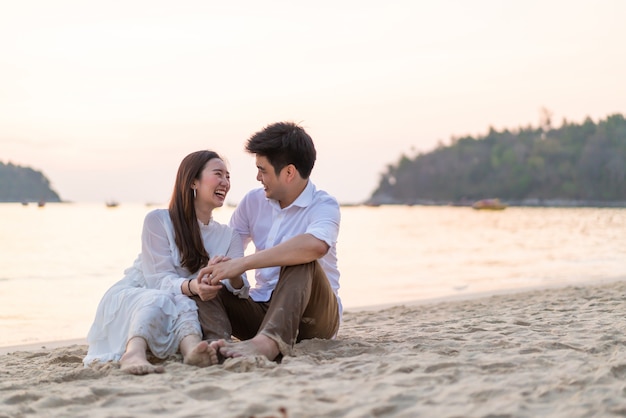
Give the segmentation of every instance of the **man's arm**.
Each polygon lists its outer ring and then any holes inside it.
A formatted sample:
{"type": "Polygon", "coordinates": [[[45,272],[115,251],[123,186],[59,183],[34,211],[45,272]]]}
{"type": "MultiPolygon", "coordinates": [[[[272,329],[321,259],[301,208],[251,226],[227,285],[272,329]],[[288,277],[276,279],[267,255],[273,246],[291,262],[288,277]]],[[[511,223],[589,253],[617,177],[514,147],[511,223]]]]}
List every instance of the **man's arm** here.
{"type": "Polygon", "coordinates": [[[318,259],[325,255],[329,249],[328,244],[310,234],[306,233],[294,237],[273,247],[240,258],[234,259],[201,269],[198,274],[199,279],[209,280],[214,284],[225,278],[239,276],[247,270],[278,266],[286,266],[304,264],[318,259]]]}
{"type": "Polygon", "coordinates": [[[268,267],[279,266],[286,266],[304,264],[318,259],[322,257],[328,252],[329,248],[328,244],[310,234],[306,233],[296,236],[275,246],[255,253],[245,257],[246,270],[268,267]]]}

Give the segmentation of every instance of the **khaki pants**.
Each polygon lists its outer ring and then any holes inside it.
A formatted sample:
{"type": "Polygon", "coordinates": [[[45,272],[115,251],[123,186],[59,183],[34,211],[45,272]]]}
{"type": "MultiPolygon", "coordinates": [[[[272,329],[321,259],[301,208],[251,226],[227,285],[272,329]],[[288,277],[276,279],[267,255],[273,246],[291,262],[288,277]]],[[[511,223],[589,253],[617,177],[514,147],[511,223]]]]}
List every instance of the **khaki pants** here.
{"type": "Polygon", "coordinates": [[[247,340],[260,333],[275,341],[282,355],[290,355],[294,344],[304,339],[317,338],[330,339],[337,333],[339,325],[338,303],[326,275],[317,261],[306,264],[282,267],[278,282],[269,302],[256,302],[251,299],[241,299],[231,293],[224,287],[213,300],[201,301],[198,297],[194,298],[198,306],[198,312],[204,339],[211,341],[222,338],[228,340],[233,336],[241,340],[247,340]]]}

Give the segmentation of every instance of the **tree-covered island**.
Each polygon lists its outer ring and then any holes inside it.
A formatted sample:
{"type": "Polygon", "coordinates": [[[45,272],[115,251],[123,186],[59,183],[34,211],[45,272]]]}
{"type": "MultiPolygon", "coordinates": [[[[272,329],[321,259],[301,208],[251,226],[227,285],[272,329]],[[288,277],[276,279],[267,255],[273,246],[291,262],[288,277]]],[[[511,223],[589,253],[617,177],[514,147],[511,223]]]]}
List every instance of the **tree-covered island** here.
{"type": "Polygon", "coordinates": [[[499,132],[492,128],[485,136],[474,138],[470,136],[452,139],[449,145],[441,144],[431,152],[419,154],[412,158],[402,155],[398,162],[387,166],[387,171],[381,175],[380,183],[366,204],[451,204],[466,205],[480,199],[497,197],[512,205],[543,206],[626,206],[626,121],[622,114],[613,114],[595,124],[590,118],[579,124],[563,121],[561,128],[552,128],[549,117],[538,127],[527,127],[512,131],[507,129],[499,132]]]}
{"type": "Polygon", "coordinates": [[[33,202],[60,202],[61,200],[57,192],[51,189],[50,182],[42,172],[35,170],[31,168],[7,163],[0,162],[0,202],[20,202],[24,203],[33,202]]]}

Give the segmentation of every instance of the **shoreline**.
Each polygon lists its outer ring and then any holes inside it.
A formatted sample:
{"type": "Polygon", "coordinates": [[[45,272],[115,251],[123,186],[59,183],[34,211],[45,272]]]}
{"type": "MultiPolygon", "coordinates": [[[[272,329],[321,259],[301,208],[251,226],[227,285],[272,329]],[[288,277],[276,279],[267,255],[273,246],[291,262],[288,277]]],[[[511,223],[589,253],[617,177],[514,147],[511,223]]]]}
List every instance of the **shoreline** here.
{"type": "Polygon", "coordinates": [[[54,341],[39,342],[24,344],[16,345],[0,346],[0,356],[15,352],[22,351],[31,352],[35,351],[55,349],[68,346],[75,345],[87,345],[86,338],[79,338],[77,339],[60,340],[54,341]]]}
{"type": "Polygon", "coordinates": [[[344,312],[363,312],[383,310],[399,306],[404,306],[409,307],[453,302],[472,301],[479,299],[488,298],[493,296],[512,295],[529,292],[561,289],[571,287],[586,287],[601,286],[621,282],[626,282],[626,277],[615,277],[613,278],[601,279],[572,282],[562,282],[550,284],[536,285],[521,287],[509,288],[485,291],[480,291],[457,294],[402,302],[388,303],[364,306],[360,306],[348,308],[344,308],[344,312]]]}
{"type": "MultiPolygon", "coordinates": [[[[568,282],[545,285],[539,285],[516,288],[511,288],[451,295],[446,296],[413,300],[409,301],[344,308],[344,313],[354,313],[373,312],[385,310],[398,307],[415,307],[467,301],[472,301],[489,298],[495,296],[517,295],[517,294],[530,292],[562,289],[570,287],[585,287],[602,286],[619,282],[626,282],[626,277],[622,278],[615,278],[578,282],[568,282]]],[[[12,352],[23,351],[34,351],[52,349],[73,345],[87,345],[86,336],[62,340],[34,342],[22,344],[0,345],[0,355],[4,355],[12,352]]]]}

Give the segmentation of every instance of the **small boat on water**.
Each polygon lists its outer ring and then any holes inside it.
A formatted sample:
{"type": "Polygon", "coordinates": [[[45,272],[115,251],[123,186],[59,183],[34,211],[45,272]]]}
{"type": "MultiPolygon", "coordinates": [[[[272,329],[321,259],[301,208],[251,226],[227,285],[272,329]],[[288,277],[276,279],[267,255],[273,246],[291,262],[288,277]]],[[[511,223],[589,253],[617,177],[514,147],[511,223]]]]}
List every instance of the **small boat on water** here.
{"type": "Polygon", "coordinates": [[[117,207],[119,204],[118,202],[113,200],[105,201],[106,207],[111,208],[117,207]]]}
{"type": "Polygon", "coordinates": [[[508,206],[497,198],[492,198],[490,199],[484,199],[477,201],[473,203],[472,208],[478,210],[503,210],[508,206]]]}

